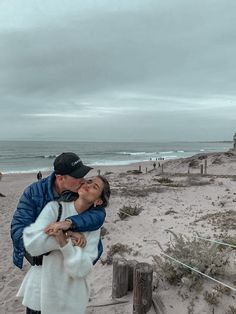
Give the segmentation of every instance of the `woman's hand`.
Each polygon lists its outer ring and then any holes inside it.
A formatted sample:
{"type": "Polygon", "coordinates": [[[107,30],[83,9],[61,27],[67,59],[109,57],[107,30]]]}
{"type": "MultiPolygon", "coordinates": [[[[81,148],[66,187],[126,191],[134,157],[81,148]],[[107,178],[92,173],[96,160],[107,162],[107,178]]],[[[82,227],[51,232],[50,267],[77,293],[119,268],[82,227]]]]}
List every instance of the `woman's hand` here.
{"type": "Polygon", "coordinates": [[[77,232],[68,231],[67,233],[66,231],[66,236],[67,238],[71,238],[72,243],[74,246],[78,246],[82,248],[84,248],[86,246],[87,242],[85,237],[84,234],[77,232]]]}
{"type": "Polygon", "coordinates": [[[64,234],[63,230],[60,230],[56,231],[51,231],[48,233],[50,236],[54,236],[56,240],[60,246],[60,247],[64,247],[67,243],[67,239],[65,233],[64,234]]]}
{"type": "Polygon", "coordinates": [[[47,226],[44,230],[44,231],[46,234],[50,234],[52,232],[56,232],[60,230],[64,230],[65,231],[69,229],[70,229],[70,228],[72,224],[73,223],[69,220],[65,220],[67,221],[61,221],[52,223],[47,226]]]}

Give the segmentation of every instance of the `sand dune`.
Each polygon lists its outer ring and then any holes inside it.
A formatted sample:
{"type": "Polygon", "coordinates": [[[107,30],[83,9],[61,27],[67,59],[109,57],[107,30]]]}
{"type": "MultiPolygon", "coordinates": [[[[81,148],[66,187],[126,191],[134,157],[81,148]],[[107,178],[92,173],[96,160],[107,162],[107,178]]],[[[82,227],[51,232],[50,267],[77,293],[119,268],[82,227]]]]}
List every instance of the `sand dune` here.
{"type": "MultiPolygon", "coordinates": [[[[127,245],[128,251],[122,255],[128,259],[135,259],[153,264],[153,255],[160,255],[160,250],[157,241],[165,248],[170,239],[170,234],[165,231],[169,228],[177,234],[181,233],[192,237],[195,231],[203,236],[215,238],[223,232],[229,235],[235,235],[234,224],[224,226],[222,218],[223,214],[231,212],[233,220],[236,203],[236,181],[233,176],[236,172],[236,158],[222,154],[209,154],[207,158],[208,162],[207,169],[208,175],[200,176],[200,164],[205,161],[197,156],[191,159],[183,159],[164,162],[164,174],[160,166],[153,170],[152,161],[146,163],[116,167],[100,167],[101,173],[106,173],[111,183],[112,189],[112,196],[110,205],[107,209],[107,217],[104,226],[107,232],[103,240],[105,250],[101,260],[104,262],[112,245],[119,244],[127,245]],[[118,215],[119,210],[125,206],[143,208],[139,215],[122,220],[118,215]],[[161,177],[172,179],[172,184],[159,183],[161,177]],[[218,214],[218,220],[211,219],[213,214],[218,214]],[[188,172],[190,161],[194,165],[188,172]],[[137,174],[140,165],[143,173],[137,174]]],[[[0,235],[1,239],[0,296],[0,313],[24,313],[24,308],[15,296],[21,281],[28,267],[26,262],[22,271],[12,265],[12,250],[9,232],[11,219],[19,197],[25,187],[36,179],[36,174],[4,175],[0,183],[0,192],[6,197],[0,197],[0,207],[1,223],[0,235]]],[[[99,261],[90,276],[91,300],[87,313],[92,314],[120,313],[125,314],[132,313],[132,292],[123,298],[129,303],[96,307],[93,306],[110,303],[111,301],[112,267],[99,261]]],[[[170,314],[175,313],[213,313],[213,307],[204,300],[203,292],[189,292],[187,287],[171,286],[168,282],[162,281],[157,288],[158,293],[166,308],[166,313],[170,314]]],[[[230,295],[222,295],[219,305],[214,306],[214,314],[226,314],[230,304],[236,308],[236,295],[234,291],[230,295]]],[[[204,280],[204,289],[210,291],[215,284],[209,280],[204,280]]],[[[235,285],[232,274],[231,285],[235,285]]],[[[149,313],[155,313],[153,308],[149,313]]],[[[97,168],[92,171],[96,174],[97,168]]]]}

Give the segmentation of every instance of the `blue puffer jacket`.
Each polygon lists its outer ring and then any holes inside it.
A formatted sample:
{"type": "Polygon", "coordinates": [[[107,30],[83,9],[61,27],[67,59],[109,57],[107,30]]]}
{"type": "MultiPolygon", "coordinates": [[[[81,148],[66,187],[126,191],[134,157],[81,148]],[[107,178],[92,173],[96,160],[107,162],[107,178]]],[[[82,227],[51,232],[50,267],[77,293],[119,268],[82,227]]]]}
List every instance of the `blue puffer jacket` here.
{"type": "MultiPolygon", "coordinates": [[[[23,229],[34,222],[46,204],[51,201],[55,200],[53,192],[53,186],[55,179],[55,175],[53,172],[51,175],[43,179],[28,186],[23,193],[20,199],[12,220],[11,227],[11,236],[13,244],[13,262],[17,267],[22,268],[25,251],[23,241],[23,229]]],[[[71,230],[83,232],[96,230],[100,228],[104,222],[106,214],[104,208],[99,207],[95,208],[92,208],[78,215],[69,217],[73,222],[71,230]]],[[[75,193],[69,192],[63,195],[63,200],[69,200],[72,195],[73,197],[75,193]]],[[[101,255],[103,250],[101,240],[98,246],[98,259],[101,255]]]]}

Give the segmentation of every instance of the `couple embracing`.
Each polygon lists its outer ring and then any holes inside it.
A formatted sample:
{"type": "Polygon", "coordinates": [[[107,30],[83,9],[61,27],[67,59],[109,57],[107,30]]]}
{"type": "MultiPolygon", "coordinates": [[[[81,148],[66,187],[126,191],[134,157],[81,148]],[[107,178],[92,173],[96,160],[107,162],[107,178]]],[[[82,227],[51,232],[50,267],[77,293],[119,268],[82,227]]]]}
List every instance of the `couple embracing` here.
{"type": "Polygon", "coordinates": [[[105,208],[108,204],[110,193],[110,187],[106,178],[99,175],[87,180],[83,178],[92,168],[84,165],[79,157],[73,153],[63,153],[54,160],[54,172],[49,176],[27,187],[20,199],[11,224],[11,235],[13,243],[13,263],[22,269],[24,256],[30,262],[31,266],[22,283],[17,295],[23,298],[22,302],[26,309],[26,314],[62,314],[67,313],[84,314],[88,303],[89,293],[86,278],[93,266],[102,254],[102,245],[100,237],[100,229],[105,219],[105,208]]]}

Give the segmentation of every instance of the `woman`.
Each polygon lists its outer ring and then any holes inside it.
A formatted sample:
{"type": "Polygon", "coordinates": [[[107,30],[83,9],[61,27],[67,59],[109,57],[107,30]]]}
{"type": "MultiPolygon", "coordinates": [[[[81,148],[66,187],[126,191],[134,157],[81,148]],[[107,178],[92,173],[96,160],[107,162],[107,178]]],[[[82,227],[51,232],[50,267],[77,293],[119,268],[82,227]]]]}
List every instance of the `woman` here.
{"type": "MultiPolygon", "coordinates": [[[[71,239],[67,239],[65,232],[63,232],[65,222],[52,223],[57,220],[59,207],[57,202],[49,202],[45,207],[35,222],[25,229],[23,236],[25,248],[32,256],[36,256],[50,252],[49,255],[44,256],[42,266],[33,266],[26,275],[17,296],[23,296],[23,304],[29,308],[27,313],[35,313],[50,314],[56,313],[61,314],[67,313],[74,314],[81,314],[85,313],[89,295],[86,278],[92,268],[93,262],[96,258],[98,253],[98,243],[100,236],[100,230],[84,233],[87,242],[84,248],[73,246],[71,239]]],[[[110,187],[108,182],[103,176],[96,176],[82,185],[78,191],[79,197],[73,202],[62,202],[62,208],[61,219],[64,220],[69,216],[81,213],[91,207],[101,206],[106,207],[110,196],[110,187]]]]}

